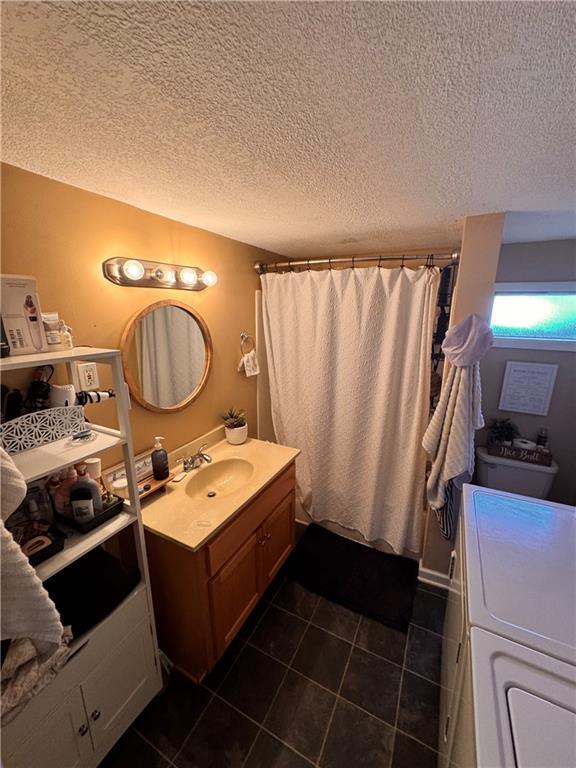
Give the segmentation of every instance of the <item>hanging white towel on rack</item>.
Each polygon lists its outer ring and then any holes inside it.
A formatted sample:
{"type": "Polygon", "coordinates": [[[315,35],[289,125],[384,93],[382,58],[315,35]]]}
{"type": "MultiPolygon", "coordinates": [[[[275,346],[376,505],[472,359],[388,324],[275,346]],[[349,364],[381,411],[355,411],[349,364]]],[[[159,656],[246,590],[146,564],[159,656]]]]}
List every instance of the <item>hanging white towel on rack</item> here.
{"type": "Polygon", "coordinates": [[[454,488],[460,489],[464,483],[471,481],[474,470],[474,433],[485,425],[481,409],[481,390],[479,361],[491,347],[493,340],[492,332],[485,320],[475,315],[470,315],[447,332],[442,348],[446,358],[451,366],[443,385],[439,401],[421,443],[431,457],[432,465],[427,484],[427,498],[430,505],[436,512],[443,535],[449,539],[453,539],[456,521],[452,495],[454,488]]]}
{"type": "Polygon", "coordinates": [[[258,360],[255,349],[254,349],[249,352],[242,355],[238,368],[239,373],[244,370],[247,377],[253,376],[259,374],[260,370],[258,360]]]}

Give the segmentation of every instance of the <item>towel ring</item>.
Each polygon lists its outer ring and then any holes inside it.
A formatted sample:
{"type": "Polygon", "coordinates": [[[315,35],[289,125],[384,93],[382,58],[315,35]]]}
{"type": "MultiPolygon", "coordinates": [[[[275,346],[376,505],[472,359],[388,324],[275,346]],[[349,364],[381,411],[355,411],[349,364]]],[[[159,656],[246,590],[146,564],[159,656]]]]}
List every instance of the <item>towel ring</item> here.
{"type": "Polygon", "coordinates": [[[255,343],[254,339],[251,335],[246,332],[242,331],[240,334],[240,346],[241,354],[244,355],[254,350],[255,348],[255,343]],[[251,344],[251,348],[247,350],[244,349],[244,346],[246,343],[251,344]]]}

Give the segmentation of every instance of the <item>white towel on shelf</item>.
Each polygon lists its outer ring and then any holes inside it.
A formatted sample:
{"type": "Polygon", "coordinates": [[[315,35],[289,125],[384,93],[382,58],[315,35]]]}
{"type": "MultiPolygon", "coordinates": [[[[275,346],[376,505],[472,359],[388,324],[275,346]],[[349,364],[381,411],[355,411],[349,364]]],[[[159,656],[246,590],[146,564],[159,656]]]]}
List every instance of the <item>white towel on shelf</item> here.
{"type": "Polygon", "coordinates": [[[57,667],[65,661],[69,634],[65,634],[57,609],[32,566],[3,523],[17,508],[26,495],[26,484],[23,477],[8,454],[0,447],[1,499],[0,538],[1,560],[1,609],[0,624],[2,640],[8,639],[12,641],[2,668],[2,719],[25,701],[53,678],[57,667]]]}
{"type": "Polygon", "coordinates": [[[452,540],[455,530],[455,517],[452,501],[453,488],[460,488],[472,479],[474,470],[475,448],[474,443],[475,431],[485,426],[481,408],[481,390],[479,361],[490,348],[493,340],[492,332],[485,320],[472,314],[448,331],[442,348],[451,367],[443,384],[440,399],[421,443],[433,461],[427,484],[427,498],[431,507],[436,511],[443,535],[452,540]]]}

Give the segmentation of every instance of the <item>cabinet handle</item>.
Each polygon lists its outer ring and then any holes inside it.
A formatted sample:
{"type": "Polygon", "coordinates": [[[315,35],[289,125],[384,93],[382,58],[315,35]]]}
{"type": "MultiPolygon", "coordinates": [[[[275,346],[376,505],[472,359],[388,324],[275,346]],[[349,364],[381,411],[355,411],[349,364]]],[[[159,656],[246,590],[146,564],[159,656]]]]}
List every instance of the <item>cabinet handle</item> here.
{"type": "Polygon", "coordinates": [[[78,732],[80,736],[85,736],[88,732],[88,727],[85,723],[81,725],[78,731],[78,732]]]}
{"type": "Polygon", "coordinates": [[[97,709],[91,713],[91,717],[93,721],[97,721],[100,717],[101,716],[101,712],[97,709]]]}
{"type": "Polygon", "coordinates": [[[457,555],[455,550],[452,550],[450,558],[450,564],[448,577],[450,581],[453,578],[455,565],[456,561],[457,555]]]}

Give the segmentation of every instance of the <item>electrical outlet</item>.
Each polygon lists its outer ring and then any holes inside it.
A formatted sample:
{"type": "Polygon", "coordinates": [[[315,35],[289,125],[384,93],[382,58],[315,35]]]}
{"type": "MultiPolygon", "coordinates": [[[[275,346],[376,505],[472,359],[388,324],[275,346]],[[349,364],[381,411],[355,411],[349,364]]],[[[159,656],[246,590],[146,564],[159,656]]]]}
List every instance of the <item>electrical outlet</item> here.
{"type": "Polygon", "coordinates": [[[92,362],[87,362],[83,363],[76,363],[76,369],[81,390],[97,390],[99,387],[99,380],[97,368],[97,364],[92,362]]]}

